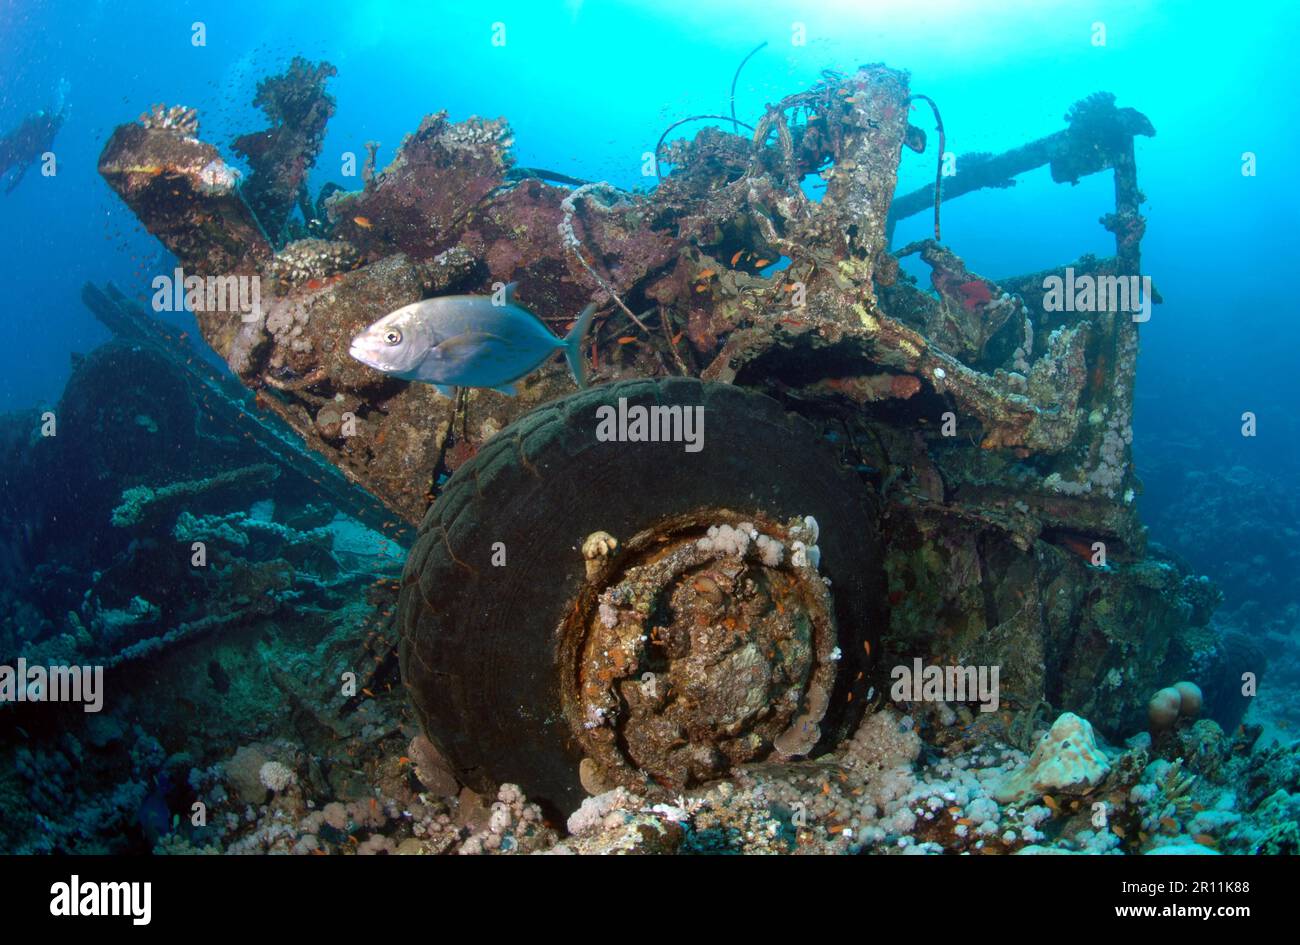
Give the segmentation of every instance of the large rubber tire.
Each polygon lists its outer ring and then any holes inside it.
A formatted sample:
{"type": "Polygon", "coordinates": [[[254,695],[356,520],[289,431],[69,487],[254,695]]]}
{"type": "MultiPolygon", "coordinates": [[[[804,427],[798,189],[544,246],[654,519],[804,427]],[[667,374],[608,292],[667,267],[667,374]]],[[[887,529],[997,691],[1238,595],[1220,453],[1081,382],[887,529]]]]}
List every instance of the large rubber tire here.
{"type": "Polygon", "coordinates": [[[462,782],[481,791],[506,781],[521,785],[530,797],[570,811],[585,797],[577,777],[581,753],[561,711],[556,632],[586,575],[580,545],[589,534],[603,529],[623,541],[666,517],[704,508],[722,508],[782,520],[812,514],[821,526],[822,573],[831,579],[842,659],[820,745],[834,744],[848,732],[866,700],[862,675],[880,634],[883,602],[876,510],[871,498],[808,423],[767,397],[728,385],[678,379],[625,381],[596,387],[547,404],[501,431],[453,475],[423,522],[405,568],[399,607],[402,676],[425,731],[455,767],[462,782]],[[679,443],[598,442],[597,407],[627,403],[704,406],[704,448],[691,454],[679,443]],[[504,544],[506,566],[491,563],[497,542],[504,544]]]}

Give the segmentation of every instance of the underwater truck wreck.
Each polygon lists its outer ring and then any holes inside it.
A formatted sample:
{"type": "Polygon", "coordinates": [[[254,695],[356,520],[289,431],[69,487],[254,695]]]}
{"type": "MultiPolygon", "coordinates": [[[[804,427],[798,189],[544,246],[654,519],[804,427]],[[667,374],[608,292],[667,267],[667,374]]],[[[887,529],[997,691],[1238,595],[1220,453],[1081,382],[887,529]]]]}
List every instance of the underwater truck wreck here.
{"type": "MultiPolygon", "coordinates": [[[[253,168],[245,185],[199,133],[192,110],[161,108],[115,131],[101,156],[100,173],[192,276],[260,276],[260,312],[196,311],[204,338],[260,400],[333,464],[419,530],[406,567],[400,606],[402,672],[420,722],[469,786],[510,781],[565,808],[604,786],[678,792],[742,764],[815,755],[836,745],[889,686],[889,668],[913,662],[998,666],[1007,727],[1044,706],[1081,713],[1114,737],[1141,727],[1150,694],[1196,668],[1212,707],[1215,587],[1146,551],[1129,451],[1138,330],[1130,313],[1046,311],[1041,272],[995,282],[973,272],[937,238],[890,251],[895,219],[935,206],[933,188],[894,198],[901,149],[925,150],[906,73],[875,64],[824,80],[767,108],[750,135],[713,127],[658,148],[655,158],[674,167],[651,193],[630,193],[513,167],[505,122],[428,116],[379,173],[370,150],[359,192],[330,185],[313,205],[304,187],[334,105],[324,86],[334,69],[298,61],[258,90],[273,127],[236,143],[253,168]],[[488,292],[511,281],[530,308],[559,331],[593,298],[603,306],[589,340],[591,388],[577,393],[558,359],[522,380],[518,398],[475,388],[446,399],[429,386],[392,380],[348,357],[348,340],[382,314],[433,294],[488,292]],[[702,408],[702,449],[597,428],[614,413],[634,423],[638,407],[663,407],[650,421],[676,422],[702,408]],[[930,265],[933,295],[899,270],[908,253],[930,265]],[[809,200],[800,184],[811,173],[826,181],[823,200],[809,200]]],[[[1115,257],[1074,261],[1075,276],[1136,276],[1143,228],[1132,137],[1155,132],[1143,116],[1099,93],[1073,107],[1065,130],[999,156],[969,156],[943,188],[947,200],[1046,164],[1058,182],[1113,170],[1115,257]]]]}

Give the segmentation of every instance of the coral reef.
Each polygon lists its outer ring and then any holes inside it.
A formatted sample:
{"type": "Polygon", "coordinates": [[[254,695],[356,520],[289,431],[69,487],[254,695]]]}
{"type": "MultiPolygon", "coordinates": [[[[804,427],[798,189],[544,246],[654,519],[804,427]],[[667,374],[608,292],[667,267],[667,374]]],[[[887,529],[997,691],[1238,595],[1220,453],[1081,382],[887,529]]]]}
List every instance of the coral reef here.
{"type": "MultiPolygon", "coordinates": [[[[1221,761],[1208,775],[1191,774],[1182,762],[1151,757],[1143,735],[1124,748],[1090,746],[1104,772],[1093,770],[1079,797],[1060,790],[1015,800],[998,797],[1000,786],[1016,777],[1027,756],[996,738],[996,724],[975,736],[958,718],[928,711],[915,715],[884,708],[867,715],[858,731],[837,752],[814,763],[752,765],[668,800],[653,800],[621,786],[590,795],[560,828],[510,783],[485,796],[447,784],[438,792],[392,774],[413,762],[405,756],[377,763],[377,782],[354,799],[331,799],[326,783],[312,779],[306,756],[285,742],[245,747],[227,763],[189,773],[201,796],[220,814],[206,837],[174,835],[160,843],[160,852],[192,852],[201,845],[229,852],[480,854],[845,853],[924,854],[1129,854],[1295,852],[1294,812],[1300,797],[1294,790],[1297,752],[1245,756],[1209,722],[1207,750],[1221,761]],[[273,764],[284,787],[271,789],[255,773],[273,764]],[[1233,788],[1245,776],[1259,783],[1254,799],[1233,788]],[[251,782],[252,800],[237,793],[251,782]]],[[[1084,730],[1085,719],[1064,720],[1073,734],[1084,730]]]]}
{"type": "Polygon", "coordinates": [[[1292,523],[1300,520],[1300,500],[1292,485],[1242,465],[1185,468],[1182,450],[1158,440],[1152,452],[1167,450],[1179,468],[1156,467],[1154,474],[1168,481],[1162,491],[1168,499],[1144,510],[1153,537],[1203,573],[1213,574],[1224,590],[1224,616],[1244,607],[1248,610],[1240,615],[1244,622],[1267,625],[1279,617],[1285,622],[1287,609],[1300,608],[1300,588],[1288,577],[1300,572],[1300,549],[1292,523]],[[1239,553],[1248,547],[1250,555],[1239,553]]]}
{"type": "Polygon", "coordinates": [[[353,268],[359,261],[358,254],[349,242],[341,240],[302,239],[289,243],[275,255],[271,265],[272,272],[281,286],[288,290],[301,286],[311,288],[310,283],[320,282],[353,268]]]}
{"type": "MultiPolygon", "coordinates": [[[[303,672],[303,660],[354,674],[361,689],[391,688],[396,673],[391,643],[382,643],[403,548],[340,512],[328,489],[313,482],[297,446],[261,423],[243,437],[218,423],[247,424],[244,401],[199,367],[182,367],[187,356],[131,329],[145,323],[127,319],[123,339],[81,357],[61,401],[51,410],[58,434],[42,437],[42,416],[18,413],[0,418],[10,500],[0,511],[0,521],[15,551],[0,559],[8,574],[0,593],[0,663],[103,667],[102,710],[87,714],[78,706],[0,704],[6,822],[0,829],[0,847],[10,852],[142,852],[172,836],[177,817],[188,817],[187,772],[198,760],[210,767],[229,744],[302,711],[301,694],[277,667],[303,672]]],[[[338,737],[344,726],[317,709],[308,721],[338,737]]],[[[341,696],[330,710],[351,716],[363,707],[341,696]]],[[[280,784],[282,772],[271,768],[267,779],[280,784]]]]}
{"type": "Polygon", "coordinates": [[[286,73],[259,81],[253,105],[262,109],[270,123],[269,128],[238,137],[233,144],[234,151],[248,162],[252,170],[242,192],[253,213],[274,244],[281,245],[289,213],[299,201],[306,203],[306,178],[320,151],[328,121],[335,111],[335,99],[325,91],[325,82],[338,72],[328,61],[313,65],[301,57],[294,57],[286,73]]]}
{"type": "Polygon", "coordinates": [[[174,510],[180,505],[191,506],[196,497],[223,488],[273,480],[279,473],[278,468],[269,464],[255,464],[250,466],[229,470],[204,479],[173,482],[161,487],[133,486],[122,492],[121,503],[112,510],[111,523],[119,528],[138,525],[148,517],[165,515],[168,509],[174,510]]]}

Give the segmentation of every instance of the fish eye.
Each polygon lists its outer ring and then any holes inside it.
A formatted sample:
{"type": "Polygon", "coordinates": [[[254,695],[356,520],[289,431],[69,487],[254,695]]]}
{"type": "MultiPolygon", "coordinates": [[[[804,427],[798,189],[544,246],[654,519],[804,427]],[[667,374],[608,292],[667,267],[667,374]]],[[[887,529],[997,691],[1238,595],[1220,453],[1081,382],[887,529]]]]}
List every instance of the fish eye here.
{"type": "Polygon", "coordinates": [[[385,332],[383,336],[385,343],[391,346],[399,344],[402,339],[402,335],[399,329],[391,328],[385,332]]]}

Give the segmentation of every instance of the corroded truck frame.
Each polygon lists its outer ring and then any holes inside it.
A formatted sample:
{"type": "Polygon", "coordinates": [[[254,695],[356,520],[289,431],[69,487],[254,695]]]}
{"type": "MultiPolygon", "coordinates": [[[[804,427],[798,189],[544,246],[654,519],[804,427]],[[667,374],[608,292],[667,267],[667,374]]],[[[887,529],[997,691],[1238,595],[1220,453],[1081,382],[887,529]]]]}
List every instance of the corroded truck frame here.
{"type": "MultiPolygon", "coordinates": [[[[764,390],[821,427],[882,498],[891,607],[886,655],[1001,663],[1007,702],[1031,712],[1044,702],[1086,714],[1106,730],[1131,725],[1158,681],[1174,677],[1204,645],[1215,593],[1166,562],[1148,560],[1136,508],[1130,440],[1138,329],[1127,312],[1047,312],[1042,280],[1065,269],[993,281],[972,272],[936,238],[890,251],[894,221],[933,204],[932,188],[894,199],[901,150],[925,148],[925,134],[909,122],[913,98],[905,72],[869,64],[770,105],[750,137],[710,128],[655,155],[676,168],[650,193],[626,193],[605,185],[553,186],[546,174],[513,167],[505,121],[426,119],[382,172],[367,165],[363,189],[303,203],[317,237],[273,246],[242,196],[237,176],[193,128],[149,122],[118,127],[100,158],[101,175],[193,275],[260,275],[264,309],[252,320],[225,312],[196,312],[204,339],[271,411],[345,474],[411,524],[420,521],[444,478],[508,423],[573,389],[562,364],[548,364],[521,382],[518,398],[473,389],[450,401],[428,386],[391,380],[351,359],[347,341],[379,316],[422,297],[518,282],[524,303],[559,330],[593,297],[605,306],[591,337],[593,381],[686,375],[764,390]],[[932,296],[901,273],[899,258],[914,252],[931,267],[932,296]],[[826,183],[820,202],[807,197],[802,182],[817,173],[826,183]],[[1095,567],[1097,542],[1105,546],[1105,567],[1095,567]]],[[[1136,276],[1143,229],[1132,137],[1154,132],[1142,115],[1098,95],[1074,106],[1066,130],[1002,155],[967,157],[944,187],[944,200],[1047,163],[1058,181],[1113,169],[1116,209],[1102,221],[1116,235],[1116,256],[1074,262],[1076,276],[1136,276]]]]}

